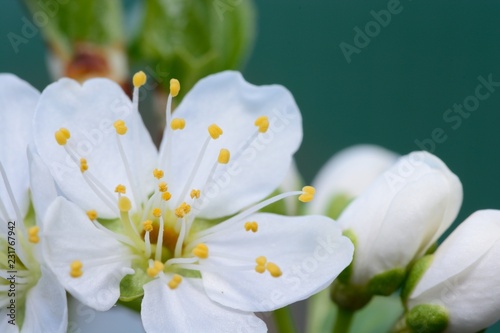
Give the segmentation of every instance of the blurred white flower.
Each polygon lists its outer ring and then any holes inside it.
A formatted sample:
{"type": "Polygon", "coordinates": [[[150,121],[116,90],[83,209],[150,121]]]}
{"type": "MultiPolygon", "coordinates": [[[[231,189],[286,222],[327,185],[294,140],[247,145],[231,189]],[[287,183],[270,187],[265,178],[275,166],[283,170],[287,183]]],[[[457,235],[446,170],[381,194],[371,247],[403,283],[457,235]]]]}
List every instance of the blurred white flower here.
{"type": "MultiPolygon", "coordinates": [[[[500,319],[500,242],[500,210],[482,210],[474,213],[456,228],[446,240],[442,243],[434,254],[422,259],[426,268],[418,264],[412,271],[410,280],[412,284],[406,292],[409,296],[407,303],[410,318],[418,318],[415,313],[433,309],[438,312],[440,306],[447,315],[447,323],[437,315],[446,328],[443,332],[452,333],[470,333],[477,332],[491,325],[500,319]]],[[[429,316],[418,319],[410,319],[410,324],[416,326],[420,324],[431,324],[436,325],[436,319],[429,316]]]]}
{"type": "MultiPolygon", "coordinates": [[[[67,322],[66,294],[63,288],[58,284],[54,275],[44,264],[40,251],[40,246],[44,241],[39,235],[43,228],[40,217],[44,215],[46,201],[38,199],[53,197],[53,188],[45,188],[37,186],[37,190],[31,187],[33,203],[37,217],[30,210],[30,169],[28,163],[27,149],[31,138],[31,124],[36,104],[39,98],[39,92],[27,83],[13,75],[0,73],[0,140],[1,144],[0,157],[0,245],[2,249],[0,256],[0,332],[56,332],[66,332],[67,322]]],[[[32,183],[41,181],[43,170],[37,169],[38,165],[34,162],[31,169],[32,183]]]]}
{"type": "Polygon", "coordinates": [[[328,214],[333,211],[334,215],[338,215],[344,207],[340,201],[346,204],[361,194],[381,173],[385,171],[396,162],[398,155],[390,151],[378,146],[365,144],[349,147],[333,155],[325,165],[321,169],[312,184],[316,189],[315,199],[309,206],[309,212],[316,214],[326,214],[333,218],[339,217],[328,214]],[[336,204],[341,206],[337,208],[336,204]]]}
{"type": "Polygon", "coordinates": [[[272,193],[283,180],[302,138],[301,117],[292,95],[281,86],[256,87],[245,82],[238,72],[222,72],[200,81],[185,97],[172,118],[171,104],[180,87],[176,80],[171,81],[171,92],[167,104],[167,125],[159,154],[154,146],[137,111],[138,89],[146,80],[142,73],[134,77],[135,92],[132,104],[116,84],[104,79],[89,80],[82,86],[71,80],[61,80],[48,87],[42,94],[35,116],[35,144],[38,152],[50,169],[66,198],[59,197],[48,211],[46,235],[50,241],[44,249],[51,266],[66,289],[81,302],[99,310],[108,310],[120,298],[125,301],[143,296],[141,316],[146,331],[203,332],[234,332],[249,328],[253,333],[266,331],[265,324],[251,312],[270,311],[308,297],[326,287],[351,261],[354,247],[332,220],[321,216],[297,217],[292,218],[256,212],[267,205],[290,196],[297,196],[304,201],[312,200],[314,188],[283,193],[252,206],[272,193]],[[304,274],[301,265],[312,260],[317,264],[304,274]],[[223,220],[219,225],[206,220],[215,218],[223,220]]]}

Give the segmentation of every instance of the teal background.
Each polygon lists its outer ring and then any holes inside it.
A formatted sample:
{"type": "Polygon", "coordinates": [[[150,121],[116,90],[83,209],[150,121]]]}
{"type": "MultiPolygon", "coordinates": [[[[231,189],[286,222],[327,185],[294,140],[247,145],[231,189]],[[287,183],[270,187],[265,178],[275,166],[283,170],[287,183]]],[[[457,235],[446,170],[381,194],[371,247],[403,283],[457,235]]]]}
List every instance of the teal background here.
{"type": "MultiPolygon", "coordinates": [[[[304,117],[304,139],[302,147],[297,156],[298,165],[306,180],[311,181],[317,171],[330,156],[341,149],[357,143],[374,143],[403,154],[419,149],[414,140],[430,139],[433,129],[441,128],[447,137],[445,142],[436,144],[434,151],[461,179],[464,187],[464,203],[457,221],[461,221],[476,210],[490,208],[500,209],[500,129],[500,87],[454,130],[443,118],[445,111],[474,93],[480,75],[487,77],[490,73],[494,81],[500,82],[500,1],[445,1],[401,0],[401,13],[391,16],[391,22],[379,32],[359,54],[353,54],[351,63],[347,62],[339,46],[342,41],[353,45],[356,25],[362,29],[373,19],[369,11],[387,9],[388,1],[337,1],[257,0],[258,16],[258,35],[253,52],[244,71],[247,80],[256,84],[280,83],[286,86],[294,95],[304,117]]],[[[39,34],[20,47],[20,52],[15,54],[6,36],[8,32],[21,33],[22,17],[27,16],[17,1],[5,1],[0,16],[0,72],[11,72],[27,80],[40,90],[50,82],[45,65],[44,46],[39,34]]],[[[487,332],[500,332],[500,325],[487,332]]]]}

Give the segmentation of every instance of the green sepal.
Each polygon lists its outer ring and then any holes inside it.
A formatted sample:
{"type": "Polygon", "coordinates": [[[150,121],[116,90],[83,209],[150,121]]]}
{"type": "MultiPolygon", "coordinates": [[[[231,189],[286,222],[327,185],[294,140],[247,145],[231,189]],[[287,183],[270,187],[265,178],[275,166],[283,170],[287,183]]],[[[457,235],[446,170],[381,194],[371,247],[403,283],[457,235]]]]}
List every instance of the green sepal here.
{"type": "Polygon", "coordinates": [[[388,296],[395,292],[401,285],[404,280],[406,273],[405,268],[397,267],[390,270],[378,274],[371,278],[368,284],[368,290],[371,294],[384,296],[388,296]]]}
{"type": "MultiPolygon", "coordinates": [[[[353,258],[352,262],[341,272],[337,278],[337,280],[344,284],[349,284],[350,278],[352,274],[353,267],[355,259],[355,252],[356,250],[354,250],[353,258]]],[[[355,234],[352,230],[348,229],[343,231],[343,235],[348,238],[350,239],[354,246],[354,249],[356,249],[357,245],[357,238],[355,234]]]]}
{"type": "Polygon", "coordinates": [[[337,194],[331,198],[329,203],[327,207],[326,215],[331,218],[335,220],[339,217],[345,208],[352,202],[354,198],[345,194],[337,194]]]}
{"type": "Polygon", "coordinates": [[[356,311],[362,308],[369,303],[373,295],[367,291],[366,286],[360,286],[350,285],[342,283],[338,280],[335,280],[331,286],[330,293],[331,300],[340,307],[347,310],[352,311],[356,311]]]}
{"type": "Polygon", "coordinates": [[[141,267],[133,267],[136,273],[127,275],[121,280],[120,285],[120,301],[125,302],[130,302],[138,298],[143,296],[144,293],[143,286],[151,280],[151,279],[141,267]]]}
{"type": "Polygon", "coordinates": [[[405,303],[412,292],[423,275],[427,270],[432,262],[435,255],[426,255],[415,262],[410,271],[402,289],[401,296],[403,303],[405,303]]]}
{"type": "Polygon", "coordinates": [[[448,325],[449,317],[446,308],[435,304],[421,304],[414,307],[406,316],[406,323],[411,332],[416,333],[439,333],[444,332],[448,325]]]}

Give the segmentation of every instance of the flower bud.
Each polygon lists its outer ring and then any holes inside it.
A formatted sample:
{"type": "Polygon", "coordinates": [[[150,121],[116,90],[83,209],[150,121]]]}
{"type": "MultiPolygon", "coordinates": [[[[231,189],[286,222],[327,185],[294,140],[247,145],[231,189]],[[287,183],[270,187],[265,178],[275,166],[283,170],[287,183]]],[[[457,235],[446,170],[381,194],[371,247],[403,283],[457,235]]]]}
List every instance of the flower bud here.
{"type": "Polygon", "coordinates": [[[365,286],[370,294],[389,295],[398,289],[406,273],[408,265],[425,254],[456,217],[462,202],[462,186],[459,180],[439,158],[426,152],[414,152],[401,158],[389,169],[381,175],[356,199],[347,207],[338,220],[345,233],[355,239],[355,254],[353,262],[342,282],[354,286],[365,286]]]}
{"type": "MultiPolygon", "coordinates": [[[[409,327],[417,309],[424,307],[440,307],[448,312],[448,323],[446,327],[446,332],[458,332],[462,333],[477,332],[489,326],[500,319],[500,267],[498,259],[500,255],[500,210],[483,210],[474,213],[459,226],[442,244],[435,253],[425,272],[416,272],[412,269],[409,280],[413,282],[406,286],[403,293],[409,311],[406,316],[409,327]]],[[[420,332],[438,332],[428,330],[420,332]]]]}

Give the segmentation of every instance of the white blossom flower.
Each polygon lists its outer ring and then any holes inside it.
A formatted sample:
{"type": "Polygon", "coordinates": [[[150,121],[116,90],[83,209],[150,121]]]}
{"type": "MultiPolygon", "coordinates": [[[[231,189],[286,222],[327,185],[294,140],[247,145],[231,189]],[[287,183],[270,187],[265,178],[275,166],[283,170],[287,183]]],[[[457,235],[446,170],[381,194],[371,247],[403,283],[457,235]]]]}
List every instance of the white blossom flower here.
{"type": "MultiPolygon", "coordinates": [[[[326,214],[334,211],[334,215],[336,215],[353,199],[360,195],[379,175],[390,167],[396,162],[398,155],[386,149],[373,145],[364,144],[353,146],[346,148],[332,156],[319,171],[312,184],[316,188],[315,200],[310,204],[309,211],[316,214],[326,214]]],[[[333,218],[337,217],[329,214],[327,215],[333,218]]]]}
{"type": "Polygon", "coordinates": [[[390,294],[398,288],[404,277],[408,265],[426,253],[439,237],[451,224],[456,217],[462,202],[462,187],[459,180],[439,158],[426,152],[414,152],[401,158],[389,169],[381,175],[358,197],[347,207],[338,220],[345,234],[349,234],[355,245],[355,255],[349,270],[348,284],[358,286],[367,286],[371,294],[390,294]]]}
{"type": "Polygon", "coordinates": [[[411,290],[407,303],[411,325],[415,325],[433,322],[433,326],[440,324],[445,329],[440,332],[453,333],[462,333],[477,332],[491,325],[500,319],[500,264],[498,259],[500,255],[500,210],[483,210],[476,212],[459,225],[439,247],[434,254],[422,259],[422,265],[417,264],[411,273],[419,275],[412,278],[411,290]],[[416,314],[426,312],[443,313],[443,315],[426,316],[418,319],[416,314]]]}
{"type": "Polygon", "coordinates": [[[290,196],[298,196],[303,201],[310,201],[315,193],[311,187],[278,195],[252,206],[270,194],[281,182],[301,141],[301,117],[293,98],[287,90],[279,86],[256,87],[245,82],[239,73],[225,72],[201,80],[186,96],[172,118],[171,104],[180,87],[178,81],[173,79],[167,105],[167,124],[158,154],[138,114],[138,88],[146,81],[143,72],[134,76],[135,91],[132,104],[116,84],[104,79],[88,80],[83,86],[65,78],[50,86],[43,92],[35,114],[34,140],[38,152],[50,169],[65,198],[58,198],[47,213],[46,243],[45,252],[61,283],[80,301],[98,310],[107,310],[120,298],[125,301],[144,295],[141,314],[146,331],[211,332],[266,331],[265,324],[251,313],[257,311],[269,311],[308,297],[328,285],[352,260],[352,245],[332,220],[319,216],[291,218],[256,212],[269,204],[290,196]],[[207,219],[225,220],[217,225],[207,219]]]}
{"type": "MultiPolygon", "coordinates": [[[[32,189],[32,197],[36,215],[30,209],[30,169],[28,163],[27,149],[31,136],[31,122],[40,93],[27,83],[11,74],[0,74],[0,243],[2,250],[0,257],[0,331],[8,333],[13,332],[66,332],[67,318],[66,293],[50,270],[45,266],[39,250],[43,240],[39,235],[41,227],[40,218],[46,208],[46,201],[36,200],[42,197],[49,198],[53,193],[50,188],[41,193],[32,189]]],[[[43,181],[43,170],[38,170],[36,162],[32,164],[31,175],[35,182],[43,181]]]]}

